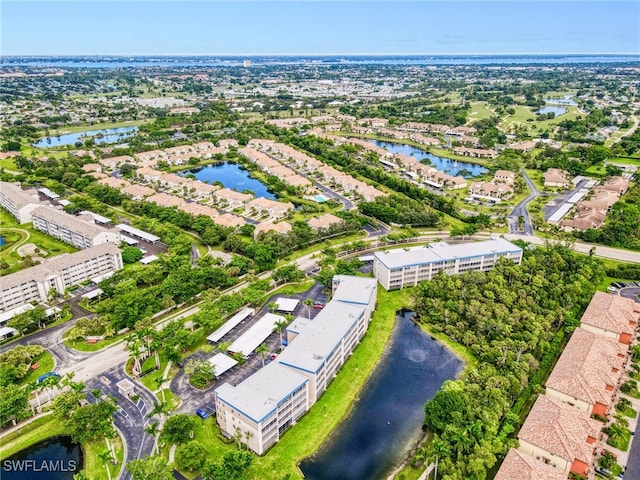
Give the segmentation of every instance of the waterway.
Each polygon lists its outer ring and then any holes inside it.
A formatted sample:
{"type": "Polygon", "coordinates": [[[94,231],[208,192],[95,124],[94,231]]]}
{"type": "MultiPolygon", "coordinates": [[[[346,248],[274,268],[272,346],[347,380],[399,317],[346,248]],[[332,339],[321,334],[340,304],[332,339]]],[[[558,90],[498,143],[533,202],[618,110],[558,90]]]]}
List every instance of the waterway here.
{"type": "Polygon", "coordinates": [[[566,113],[567,112],[567,108],[562,106],[553,105],[541,107],[536,113],[540,115],[550,113],[554,113],[556,117],[557,117],[566,113]]]}
{"type": "Polygon", "coordinates": [[[95,144],[102,144],[115,143],[125,139],[139,129],[137,126],[126,127],[92,130],[42,138],[35,145],[35,147],[42,148],[72,145],[79,141],[83,142],[89,138],[93,138],[95,144]]]}
{"type": "Polygon", "coordinates": [[[4,480],[72,480],[74,475],[83,469],[84,461],[83,453],[80,446],[72,442],[69,436],[59,436],[47,439],[23,450],[2,461],[2,468],[0,477],[4,480]]]}
{"type": "Polygon", "coordinates": [[[222,163],[208,165],[204,167],[181,172],[184,175],[188,173],[192,173],[199,180],[206,183],[220,182],[224,186],[241,192],[246,190],[254,193],[256,197],[262,197],[273,200],[277,199],[276,195],[269,191],[267,186],[250,176],[248,171],[238,164],[230,162],[224,162],[222,163]]]}
{"type": "Polygon", "coordinates": [[[417,440],[421,437],[425,403],[440,389],[445,380],[455,378],[463,366],[462,362],[443,346],[426,334],[411,320],[413,312],[399,314],[388,348],[360,396],[352,412],[314,456],[302,462],[301,468],[307,480],[373,480],[382,479],[406,457],[417,440]]]}
{"type": "Polygon", "coordinates": [[[570,95],[566,95],[562,98],[548,98],[544,99],[545,103],[548,104],[557,105],[574,106],[578,106],[577,102],[573,99],[573,95],[569,94],[570,95]]]}
{"type": "Polygon", "coordinates": [[[377,146],[385,149],[395,154],[403,154],[412,156],[421,161],[427,157],[433,167],[443,172],[456,176],[463,170],[463,178],[469,178],[481,175],[487,172],[487,169],[477,164],[440,157],[424,151],[410,145],[396,143],[383,141],[373,141],[377,146]]]}

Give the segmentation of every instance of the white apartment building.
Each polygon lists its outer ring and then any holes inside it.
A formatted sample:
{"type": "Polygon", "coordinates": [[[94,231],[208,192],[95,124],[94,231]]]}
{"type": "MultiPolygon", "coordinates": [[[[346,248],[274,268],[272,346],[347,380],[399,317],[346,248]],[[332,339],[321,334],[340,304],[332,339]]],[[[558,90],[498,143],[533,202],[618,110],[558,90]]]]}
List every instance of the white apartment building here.
{"type": "Polygon", "coordinates": [[[37,193],[34,189],[31,192],[23,190],[19,185],[7,182],[0,182],[0,205],[10,213],[17,221],[20,224],[28,223],[32,221],[31,212],[40,206],[37,193]]]}
{"type": "Polygon", "coordinates": [[[488,271],[494,268],[500,258],[508,258],[518,265],[521,261],[523,252],[521,248],[502,238],[495,238],[485,241],[451,245],[444,242],[434,243],[424,247],[401,248],[375,252],[373,269],[375,277],[385,290],[400,289],[409,286],[415,286],[420,281],[432,279],[440,270],[449,275],[460,274],[469,271],[488,271]]]}
{"type": "Polygon", "coordinates": [[[96,224],[91,216],[85,216],[77,217],[60,210],[49,207],[40,207],[33,210],[31,214],[34,228],[62,241],[81,249],[89,248],[107,242],[111,242],[116,244],[120,244],[120,235],[118,231],[104,228],[96,224]]]}
{"type": "Polygon", "coordinates": [[[283,433],[317,401],[364,336],[376,301],[377,285],[375,279],[339,275],[334,278],[334,297],[312,321],[300,316],[287,327],[288,345],[277,359],[235,387],[225,383],[215,391],[217,420],[223,432],[231,437],[237,434],[237,428],[245,435],[248,447],[260,455],[278,440],[283,433]]]}
{"type": "Polygon", "coordinates": [[[6,311],[16,307],[33,301],[42,302],[46,300],[50,290],[55,289],[59,294],[63,294],[68,287],[98,276],[116,271],[123,268],[122,260],[120,251],[115,244],[108,242],[70,254],[59,255],[39,265],[4,276],[0,278],[0,311],[6,311]]]}

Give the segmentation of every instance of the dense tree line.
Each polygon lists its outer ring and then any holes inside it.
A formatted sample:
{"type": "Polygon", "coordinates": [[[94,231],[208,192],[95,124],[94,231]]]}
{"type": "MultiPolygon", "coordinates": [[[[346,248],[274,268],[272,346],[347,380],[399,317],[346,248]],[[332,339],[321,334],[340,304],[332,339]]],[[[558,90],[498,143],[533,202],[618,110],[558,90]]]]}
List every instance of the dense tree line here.
{"type": "Polygon", "coordinates": [[[518,428],[522,405],[533,393],[533,385],[558,357],[563,336],[576,326],[604,272],[600,262],[590,257],[576,255],[563,246],[548,246],[525,251],[522,264],[518,266],[503,259],[492,272],[476,272],[455,276],[438,275],[431,281],[420,284],[414,295],[415,307],[421,321],[434,331],[444,333],[452,340],[465,346],[477,360],[477,364],[468,366],[460,379],[448,382],[425,407],[425,425],[434,435],[429,455],[438,456],[443,477],[449,480],[486,479],[488,471],[513,443],[512,433],[518,428]]]}
{"type": "Polygon", "coordinates": [[[611,210],[607,215],[604,225],[598,229],[590,229],[583,231],[574,230],[573,234],[578,238],[590,242],[640,251],[640,182],[636,182],[619,201],[612,206],[611,210]]]}
{"type": "Polygon", "coordinates": [[[434,227],[438,226],[441,220],[442,214],[438,212],[430,211],[425,210],[422,204],[416,200],[410,199],[409,199],[396,194],[383,197],[379,197],[370,202],[363,202],[358,207],[362,214],[376,218],[386,223],[393,223],[418,227],[434,227]]]}

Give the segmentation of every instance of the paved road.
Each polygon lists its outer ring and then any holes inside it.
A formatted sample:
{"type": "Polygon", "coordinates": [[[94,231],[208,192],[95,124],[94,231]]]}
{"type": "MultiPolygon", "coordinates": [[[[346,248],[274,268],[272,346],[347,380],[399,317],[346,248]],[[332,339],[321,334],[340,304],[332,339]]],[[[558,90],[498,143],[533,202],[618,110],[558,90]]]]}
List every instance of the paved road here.
{"type": "Polygon", "coordinates": [[[528,236],[535,236],[529,214],[527,210],[527,205],[534,199],[540,195],[540,192],[527,174],[523,169],[519,169],[528,186],[531,193],[514,207],[511,213],[507,216],[510,232],[514,234],[521,233],[528,236]],[[523,231],[519,230],[518,220],[522,216],[524,220],[524,227],[523,231]]]}

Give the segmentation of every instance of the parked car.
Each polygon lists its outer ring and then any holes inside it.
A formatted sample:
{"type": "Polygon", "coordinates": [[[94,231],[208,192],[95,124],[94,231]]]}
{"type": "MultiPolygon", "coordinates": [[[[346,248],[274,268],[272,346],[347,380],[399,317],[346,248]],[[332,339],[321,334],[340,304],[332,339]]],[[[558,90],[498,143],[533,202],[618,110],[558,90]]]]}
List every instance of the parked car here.
{"type": "Polygon", "coordinates": [[[205,409],[201,408],[199,408],[198,410],[197,408],[196,414],[203,419],[206,419],[209,415],[209,414],[205,409]]]}
{"type": "Polygon", "coordinates": [[[315,304],[314,302],[313,308],[316,309],[323,309],[324,305],[322,303],[316,302],[315,304]]]}

